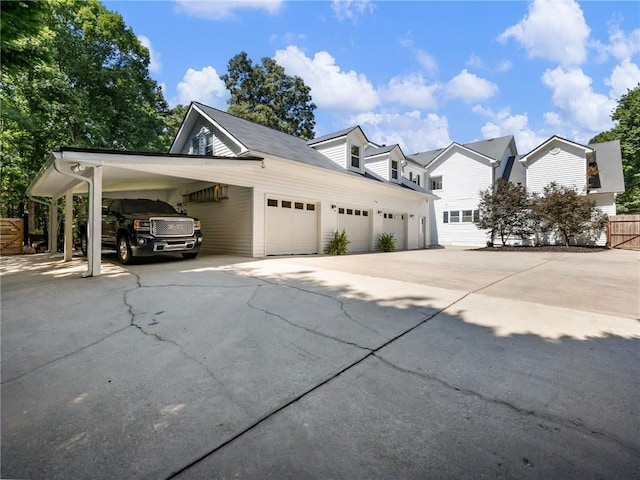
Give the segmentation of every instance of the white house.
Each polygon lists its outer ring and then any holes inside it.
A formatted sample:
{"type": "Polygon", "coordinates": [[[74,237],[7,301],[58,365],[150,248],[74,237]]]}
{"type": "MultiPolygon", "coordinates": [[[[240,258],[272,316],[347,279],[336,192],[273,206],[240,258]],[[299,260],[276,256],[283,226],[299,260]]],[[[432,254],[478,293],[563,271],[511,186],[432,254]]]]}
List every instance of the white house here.
{"type": "MultiPolygon", "coordinates": [[[[495,187],[497,180],[501,178],[526,187],[529,192],[539,193],[551,182],[571,187],[588,196],[606,214],[614,216],[616,195],[624,191],[620,145],[618,141],[584,145],[554,136],[525,155],[518,155],[513,135],[460,145],[454,142],[447,148],[411,155],[406,157],[419,163],[427,174],[429,183],[428,188],[439,198],[431,203],[431,243],[445,245],[482,245],[488,240],[486,232],[478,229],[473,223],[477,217],[480,191],[495,187]]],[[[604,244],[605,238],[603,234],[597,243],[604,244]]]]}
{"type": "Polygon", "coordinates": [[[479,192],[493,186],[498,178],[502,176],[506,168],[517,154],[513,135],[499,138],[466,144],[453,143],[446,148],[412,155],[408,157],[423,166],[429,182],[427,186],[438,198],[431,205],[431,243],[443,245],[469,245],[474,246],[483,245],[487,240],[485,232],[478,229],[474,223],[478,216],[479,192]]]}
{"type": "MultiPolygon", "coordinates": [[[[270,255],[322,253],[334,231],[344,229],[350,241],[349,251],[375,251],[379,233],[394,232],[399,250],[423,248],[429,245],[429,204],[435,197],[422,187],[402,179],[384,178],[366,169],[365,152],[370,143],[359,127],[310,142],[197,103],[192,102],[168,154],[157,154],[65,148],[54,151],[27,191],[41,202],[43,197],[51,198],[54,205],[63,196],[69,210],[72,195],[89,195],[90,263],[89,275],[100,274],[101,198],[145,197],[164,200],[201,219],[204,239],[201,252],[234,254],[255,257],[270,255]]],[[[67,209],[69,224],[72,214],[67,209]]],[[[71,250],[70,238],[65,241],[71,250]]]]}

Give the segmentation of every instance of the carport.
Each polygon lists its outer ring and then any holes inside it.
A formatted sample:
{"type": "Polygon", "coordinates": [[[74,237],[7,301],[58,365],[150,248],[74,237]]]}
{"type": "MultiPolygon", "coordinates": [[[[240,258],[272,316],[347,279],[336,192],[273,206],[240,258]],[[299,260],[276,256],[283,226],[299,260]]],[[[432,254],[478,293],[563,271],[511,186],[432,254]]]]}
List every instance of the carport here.
{"type": "Polygon", "coordinates": [[[72,225],[73,213],[73,195],[88,196],[87,254],[89,267],[82,277],[100,276],[101,254],[102,219],[101,205],[104,192],[129,192],[133,195],[144,196],[145,192],[154,192],[166,190],[184,189],[185,194],[188,186],[203,182],[219,185],[228,184],[249,187],[248,179],[263,166],[263,158],[254,156],[235,157],[182,155],[176,154],[154,154],[142,152],[116,151],[63,147],[51,153],[27,191],[30,200],[49,206],[49,249],[54,251],[57,240],[58,211],[57,206],[60,198],[65,198],[64,233],[64,261],[70,261],[73,253],[72,225]]]}

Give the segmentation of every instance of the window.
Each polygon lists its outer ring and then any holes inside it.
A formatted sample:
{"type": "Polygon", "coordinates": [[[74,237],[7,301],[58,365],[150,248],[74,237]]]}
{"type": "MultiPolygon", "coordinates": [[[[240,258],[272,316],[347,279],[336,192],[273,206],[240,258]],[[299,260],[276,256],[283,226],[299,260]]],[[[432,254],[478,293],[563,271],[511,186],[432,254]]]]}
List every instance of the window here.
{"type": "Polygon", "coordinates": [[[431,189],[434,190],[440,190],[443,188],[442,177],[443,176],[439,176],[437,177],[432,177],[431,180],[431,189]]]}
{"type": "Polygon", "coordinates": [[[419,175],[416,175],[417,183],[418,186],[422,185],[421,184],[421,180],[420,182],[421,175],[417,174],[419,175]]]}
{"type": "Polygon", "coordinates": [[[267,205],[270,207],[277,207],[278,205],[278,201],[275,199],[268,199],[267,201],[267,205]]]}
{"type": "Polygon", "coordinates": [[[315,211],[315,204],[307,204],[306,207],[307,210],[310,211],[315,211]]]}
{"type": "Polygon", "coordinates": [[[479,210],[474,210],[473,213],[473,222],[479,222],[480,219],[479,210]]]}
{"type": "Polygon", "coordinates": [[[290,202],[292,201],[284,201],[284,199],[281,203],[282,208],[291,208],[292,203],[290,202]]]}
{"type": "Polygon", "coordinates": [[[304,208],[304,204],[301,202],[295,202],[295,206],[294,204],[295,209],[303,210],[304,208]]]}
{"type": "Polygon", "coordinates": [[[448,211],[444,211],[443,214],[443,223],[449,223],[449,213],[448,211]]]}
{"type": "Polygon", "coordinates": [[[450,222],[453,223],[459,223],[460,221],[460,211],[450,211],[450,222]]]}
{"type": "Polygon", "coordinates": [[[391,163],[391,178],[395,180],[399,179],[398,178],[398,162],[394,160],[392,160],[391,163]]]}
{"type": "Polygon", "coordinates": [[[351,148],[351,167],[353,168],[360,169],[360,150],[361,152],[360,146],[356,145],[352,145],[351,148]]]}
{"type": "Polygon", "coordinates": [[[204,138],[204,154],[210,156],[212,156],[214,152],[213,143],[213,134],[211,133],[207,133],[203,136],[204,138]]]}
{"type": "Polygon", "coordinates": [[[409,174],[409,180],[412,181],[413,181],[413,172],[410,171],[409,174]]]}
{"type": "Polygon", "coordinates": [[[362,216],[363,216],[367,217],[368,215],[368,211],[364,210],[366,211],[362,211],[362,216]]]}
{"type": "Polygon", "coordinates": [[[198,155],[199,153],[199,137],[195,137],[191,139],[190,145],[189,154],[194,155],[198,155]]]}
{"type": "Polygon", "coordinates": [[[343,208],[339,208],[338,212],[340,213],[338,214],[343,214],[345,213],[345,209],[343,208]]]}
{"type": "Polygon", "coordinates": [[[347,215],[351,215],[353,214],[353,210],[351,209],[347,209],[347,215]]]}
{"type": "Polygon", "coordinates": [[[462,222],[470,223],[473,219],[473,214],[472,210],[463,210],[462,213],[462,222]]]}
{"type": "Polygon", "coordinates": [[[361,211],[359,210],[355,210],[355,214],[356,216],[360,216],[361,215],[361,211]]]}

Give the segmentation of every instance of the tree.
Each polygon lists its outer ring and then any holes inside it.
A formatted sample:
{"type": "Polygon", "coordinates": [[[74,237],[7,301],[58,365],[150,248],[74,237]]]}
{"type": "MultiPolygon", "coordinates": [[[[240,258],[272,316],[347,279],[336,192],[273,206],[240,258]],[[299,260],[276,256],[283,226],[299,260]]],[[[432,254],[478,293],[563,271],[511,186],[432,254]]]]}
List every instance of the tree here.
{"type": "Polygon", "coordinates": [[[542,195],[534,195],[531,204],[532,211],[539,225],[540,233],[550,233],[555,232],[560,234],[566,247],[580,235],[595,237],[602,232],[606,224],[606,217],[599,208],[595,207],[595,202],[588,199],[586,195],[580,194],[570,187],[563,186],[552,182],[543,189],[542,195]]]}
{"type": "Polygon", "coordinates": [[[620,98],[611,118],[619,123],[613,129],[602,133],[593,138],[590,143],[595,143],[616,140],[620,140],[625,186],[625,192],[617,197],[617,213],[640,213],[640,84],[635,88],[620,98]]]}
{"type": "Polygon", "coordinates": [[[228,64],[228,73],[220,76],[230,93],[228,112],[238,116],[305,139],[313,139],[315,125],[314,112],[316,105],[312,103],[310,89],[300,77],[286,75],[284,70],[274,59],[263,57],[261,65],[254,65],[245,51],[231,58],[228,64]]]}
{"type": "MultiPolygon", "coordinates": [[[[96,0],[46,0],[46,8],[39,13],[41,21],[38,29],[26,31],[7,44],[7,48],[19,49],[23,56],[21,62],[16,62],[9,68],[2,68],[1,86],[2,112],[2,131],[0,135],[2,181],[0,195],[3,215],[13,210],[24,197],[26,189],[45,160],[46,153],[58,146],[70,146],[151,151],[167,151],[167,140],[162,134],[165,130],[163,118],[168,109],[160,88],[148,75],[149,53],[140,43],[131,29],[126,26],[121,16],[108,10],[96,0]]],[[[19,26],[21,16],[32,17],[30,8],[16,8],[12,20],[19,26]]]]}
{"type": "Polygon", "coordinates": [[[531,215],[528,196],[524,187],[498,178],[495,190],[489,188],[480,192],[479,218],[475,223],[480,229],[489,231],[490,243],[495,238],[498,234],[504,246],[509,237],[514,236],[523,238],[533,233],[531,215]]]}

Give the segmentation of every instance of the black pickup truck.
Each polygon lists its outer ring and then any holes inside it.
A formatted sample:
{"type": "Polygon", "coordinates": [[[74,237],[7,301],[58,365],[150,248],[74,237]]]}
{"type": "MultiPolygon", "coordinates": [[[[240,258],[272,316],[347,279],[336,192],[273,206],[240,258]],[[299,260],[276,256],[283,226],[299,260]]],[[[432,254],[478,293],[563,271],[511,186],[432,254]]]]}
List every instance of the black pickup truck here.
{"type": "MultiPolygon", "coordinates": [[[[149,256],[167,253],[181,253],[184,258],[196,258],[203,240],[200,220],[179,213],[169,204],[160,200],[140,199],[104,199],[102,203],[102,247],[106,249],[116,249],[120,263],[130,264],[134,257],[149,256]]],[[[85,224],[80,229],[82,253],[87,254],[87,230],[85,224]]]]}

